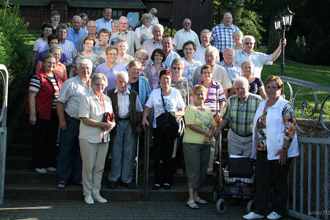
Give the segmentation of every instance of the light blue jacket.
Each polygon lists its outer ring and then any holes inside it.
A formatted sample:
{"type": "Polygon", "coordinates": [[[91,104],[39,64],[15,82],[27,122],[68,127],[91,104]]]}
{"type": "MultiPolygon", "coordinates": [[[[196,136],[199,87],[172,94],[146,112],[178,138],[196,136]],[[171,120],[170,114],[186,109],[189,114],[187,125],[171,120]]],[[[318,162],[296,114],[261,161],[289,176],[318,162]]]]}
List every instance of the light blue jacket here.
{"type": "MultiPolygon", "coordinates": [[[[139,76],[139,90],[138,94],[139,100],[143,107],[149,97],[151,93],[151,89],[147,79],[145,77],[141,76],[139,76]]],[[[131,84],[128,84],[128,88],[131,89],[131,84]]]]}

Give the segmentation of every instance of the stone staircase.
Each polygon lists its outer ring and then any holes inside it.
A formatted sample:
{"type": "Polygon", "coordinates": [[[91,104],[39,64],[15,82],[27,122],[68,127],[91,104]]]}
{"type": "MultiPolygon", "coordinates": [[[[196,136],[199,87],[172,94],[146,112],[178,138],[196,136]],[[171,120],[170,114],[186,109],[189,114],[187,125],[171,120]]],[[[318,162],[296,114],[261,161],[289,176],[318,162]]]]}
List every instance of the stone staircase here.
{"type": "MultiPolygon", "coordinates": [[[[15,129],[12,143],[8,146],[7,151],[5,186],[5,199],[58,200],[83,200],[82,187],[75,185],[68,185],[66,189],[61,190],[57,188],[57,173],[48,173],[44,175],[40,175],[34,172],[31,168],[32,138],[32,129],[28,122],[28,116],[23,113],[15,129]]],[[[117,189],[108,189],[107,184],[107,176],[110,170],[110,160],[106,160],[105,172],[103,176],[101,194],[106,198],[110,200],[121,201],[130,201],[143,200],[143,148],[145,147],[140,145],[139,176],[139,186],[135,189],[131,190],[118,185],[117,189]]],[[[187,180],[185,175],[174,175],[174,183],[169,191],[162,189],[155,191],[151,189],[154,179],[152,154],[150,154],[149,189],[148,193],[150,201],[162,200],[160,201],[186,200],[188,195],[187,190],[187,180]]],[[[214,186],[218,168],[215,164],[214,171],[214,176],[207,176],[203,187],[200,191],[200,196],[210,201],[213,195],[212,190],[214,186]]]]}

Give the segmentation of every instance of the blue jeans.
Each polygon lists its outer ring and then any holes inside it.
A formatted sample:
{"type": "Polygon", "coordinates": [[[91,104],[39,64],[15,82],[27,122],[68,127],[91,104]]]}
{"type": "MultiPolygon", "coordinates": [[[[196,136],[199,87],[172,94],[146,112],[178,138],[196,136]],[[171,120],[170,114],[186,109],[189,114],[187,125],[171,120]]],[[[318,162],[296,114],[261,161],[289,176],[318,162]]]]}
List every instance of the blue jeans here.
{"type": "Polygon", "coordinates": [[[82,161],[80,153],[79,141],[78,140],[79,132],[80,120],[71,117],[65,114],[65,118],[67,125],[67,130],[60,130],[60,135],[61,141],[60,152],[58,160],[57,171],[59,176],[58,181],[63,181],[67,183],[72,175],[73,183],[80,183],[82,180],[82,161]]]}

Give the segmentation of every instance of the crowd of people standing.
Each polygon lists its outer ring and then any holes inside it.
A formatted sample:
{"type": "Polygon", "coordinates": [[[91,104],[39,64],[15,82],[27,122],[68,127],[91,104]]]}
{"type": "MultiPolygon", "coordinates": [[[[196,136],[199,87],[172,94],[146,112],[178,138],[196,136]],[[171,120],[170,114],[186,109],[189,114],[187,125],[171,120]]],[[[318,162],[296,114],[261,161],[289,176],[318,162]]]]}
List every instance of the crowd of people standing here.
{"type": "Polygon", "coordinates": [[[198,192],[207,174],[213,175],[213,165],[215,149],[214,133],[230,125],[228,136],[228,154],[257,158],[256,177],[256,210],[243,217],[247,219],[262,218],[267,214],[265,208],[273,175],[276,181],[274,210],[266,218],[277,219],[285,215],[286,187],[286,177],[291,159],[299,154],[296,141],[294,112],[291,105],[280,96],[283,85],[281,79],[271,75],[264,84],[261,78],[263,65],[270,64],[278,58],[281,52],[281,45],[286,44],[286,40],[281,40],[277,49],[270,55],[254,51],[255,40],[253,36],[243,34],[238,27],[233,24],[232,14],[228,12],[224,14],[222,23],[215,26],[211,31],[207,29],[202,30],[199,37],[191,28],[191,20],[187,18],[183,20],[183,28],[177,31],[174,38],[164,34],[164,28],[159,22],[155,8],[144,14],[133,31],[126,16],[121,16],[118,20],[112,19],[112,8],[104,8],[103,17],[95,21],[88,20],[88,15],[83,13],[72,18],[72,28],[60,22],[60,13],[52,12],[50,21],[42,26],[42,37],[36,41],[33,52],[27,111],[29,115],[29,121],[33,127],[33,143],[32,168],[39,174],[58,171],[58,189],[65,189],[69,183],[83,185],[84,201],[88,204],[108,202],[100,193],[102,176],[107,155],[111,162],[111,170],[108,176],[108,188],[115,189],[119,183],[130,189],[134,189],[133,176],[137,138],[148,126],[152,127],[155,174],[154,191],[162,188],[170,190],[174,182],[173,173],[183,174],[182,162],[185,161],[185,168],[188,180],[188,195],[187,205],[192,209],[199,209],[198,204],[207,204],[207,201],[199,197],[198,192]],[[179,135],[159,125],[165,120],[184,121],[185,131],[179,135]],[[59,155],[56,146],[59,136],[60,142],[59,155]]]}

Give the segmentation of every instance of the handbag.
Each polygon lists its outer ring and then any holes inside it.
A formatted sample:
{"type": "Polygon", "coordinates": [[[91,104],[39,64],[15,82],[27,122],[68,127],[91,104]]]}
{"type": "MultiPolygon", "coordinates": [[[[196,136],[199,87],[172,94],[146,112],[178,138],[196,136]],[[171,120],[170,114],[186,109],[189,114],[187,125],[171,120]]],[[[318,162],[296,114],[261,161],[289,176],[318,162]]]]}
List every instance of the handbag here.
{"type": "Polygon", "coordinates": [[[102,123],[103,122],[114,122],[114,113],[104,112],[106,113],[103,113],[102,123]]]}
{"type": "Polygon", "coordinates": [[[165,113],[163,113],[156,118],[157,129],[162,133],[169,135],[169,136],[171,139],[175,139],[177,136],[179,127],[176,118],[171,113],[166,110],[164,99],[161,90],[161,96],[164,109],[165,109],[165,113]]]}
{"type": "Polygon", "coordinates": [[[253,176],[254,172],[253,163],[249,157],[243,157],[239,158],[227,158],[226,162],[227,162],[229,174],[229,177],[239,177],[250,178],[253,176]]]}

